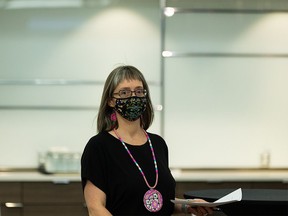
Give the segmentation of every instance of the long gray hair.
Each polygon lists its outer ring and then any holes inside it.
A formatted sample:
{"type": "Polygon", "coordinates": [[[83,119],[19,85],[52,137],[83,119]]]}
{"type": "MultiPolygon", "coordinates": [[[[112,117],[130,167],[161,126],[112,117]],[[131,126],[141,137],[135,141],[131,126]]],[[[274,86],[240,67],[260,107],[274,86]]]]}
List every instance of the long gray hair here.
{"type": "Polygon", "coordinates": [[[136,67],[128,65],[123,65],[125,66],[120,66],[114,69],[109,75],[106,80],[103,91],[99,111],[97,121],[97,132],[109,131],[114,128],[118,128],[118,122],[113,122],[111,119],[111,114],[114,112],[113,107],[109,107],[109,102],[113,97],[114,91],[121,81],[125,80],[138,80],[142,82],[144,88],[147,92],[146,96],[147,98],[147,106],[145,111],[140,119],[142,127],[146,130],[149,128],[153,121],[154,117],[154,113],[152,103],[151,101],[149,88],[147,83],[143,75],[136,67]]]}

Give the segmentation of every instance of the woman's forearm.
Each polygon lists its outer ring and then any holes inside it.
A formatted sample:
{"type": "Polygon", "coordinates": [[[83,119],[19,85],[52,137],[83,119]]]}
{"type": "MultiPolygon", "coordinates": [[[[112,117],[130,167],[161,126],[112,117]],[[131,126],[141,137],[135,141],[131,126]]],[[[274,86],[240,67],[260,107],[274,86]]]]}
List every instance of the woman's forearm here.
{"type": "Polygon", "coordinates": [[[91,207],[89,208],[88,206],[88,210],[89,216],[112,216],[112,214],[104,207],[91,207]]]}

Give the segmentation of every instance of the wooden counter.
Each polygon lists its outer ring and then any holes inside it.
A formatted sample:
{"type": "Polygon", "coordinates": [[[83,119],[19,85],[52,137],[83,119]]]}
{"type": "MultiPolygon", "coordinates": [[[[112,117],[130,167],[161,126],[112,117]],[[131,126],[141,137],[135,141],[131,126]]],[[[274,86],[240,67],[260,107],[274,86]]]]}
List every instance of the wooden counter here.
{"type": "MultiPolygon", "coordinates": [[[[288,169],[279,170],[265,169],[261,170],[261,169],[250,170],[246,169],[240,170],[223,170],[212,169],[208,170],[207,169],[201,170],[200,169],[194,170],[188,170],[172,169],[172,173],[176,181],[183,182],[242,182],[276,182],[288,183],[288,169]]],[[[19,181],[24,182],[37,182],[50,181],[55,182],[60,181],[81,181],[80,173],[76,174],[43,174],[39,172],[35,171],[31,171],[27,172],[0,172],[0,181],[9,182],[19,181]]]]}

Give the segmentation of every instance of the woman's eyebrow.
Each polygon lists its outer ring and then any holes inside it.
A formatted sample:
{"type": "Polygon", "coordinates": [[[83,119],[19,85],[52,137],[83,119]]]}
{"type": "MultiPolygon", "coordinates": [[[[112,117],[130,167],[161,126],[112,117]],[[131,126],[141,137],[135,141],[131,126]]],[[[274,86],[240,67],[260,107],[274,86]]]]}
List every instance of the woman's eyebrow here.
{"type": "Polygon", "coordinates": [[[119,89],[121,90],[130,90],[130,87],[123,87],[121,88],[119,89]]]}
{"type": "MultiPolygon", "coordinates": [[[[120,90],[131,90],[131,88],[129,87],[124,87],[120,88],[120,90]]],[[[142,89],[145,87],[141,86],[137,86],[133,89],[142,89]]]]}

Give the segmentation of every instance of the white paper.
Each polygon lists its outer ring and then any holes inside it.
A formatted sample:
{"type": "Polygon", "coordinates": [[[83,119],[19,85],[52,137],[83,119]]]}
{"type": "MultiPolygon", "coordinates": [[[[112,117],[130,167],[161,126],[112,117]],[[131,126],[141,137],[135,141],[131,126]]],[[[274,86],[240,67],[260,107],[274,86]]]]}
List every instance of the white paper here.
{"type": "Polygon", "coordinates": [[[196,201],[192,199],[182,199],[172,200],[170,201],[176,204],[183,204],[188,205],[192,207],[196,206],[211,207],[215,207],[217,206],[235,202],[240,201],[241,201],[242,197],[242,192],[241,188],[238,189],[222,197],[214,202],[197,202],[197,198],[196,201]]]}

